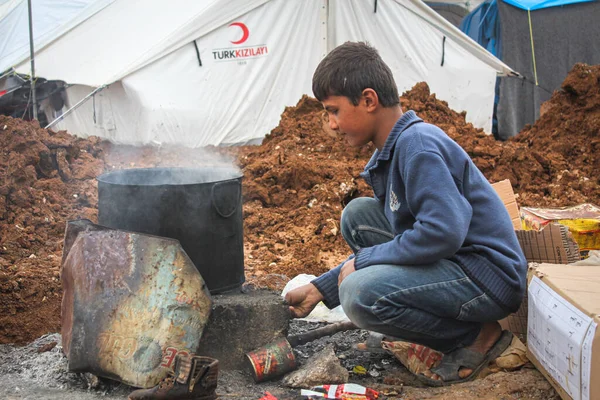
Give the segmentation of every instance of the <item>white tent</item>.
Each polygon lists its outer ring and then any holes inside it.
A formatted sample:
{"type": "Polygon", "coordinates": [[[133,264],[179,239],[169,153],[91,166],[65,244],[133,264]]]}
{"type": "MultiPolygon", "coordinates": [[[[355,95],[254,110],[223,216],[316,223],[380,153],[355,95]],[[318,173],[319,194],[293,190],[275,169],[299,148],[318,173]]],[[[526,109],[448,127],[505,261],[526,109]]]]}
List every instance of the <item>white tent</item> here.
{"type": "MultiPolygon", "coordinates": [[[[32,0],[32,14],[34,41],[37,51],[49,43],[67,32],[73,27],[78,25],[115,0],[62,0],[58,2],[54,0],[32,0]]],[[[28,58],[30,53],[28,10],[27,0],[0,0],[0,72],[4,71],[28,58]]]]}
{"type": "MultiPolygon", "coordinates": [[[[409,89],[417,82],[426,81],[439,98],[447,101],[453,109],[467,111],[467,119],[490,132],[496,76],[513,73],[510,68],[494,57],[419,0],[239,0],[172,0],[167,4],[158,0],[115,0],[92,16],[55,39],[36,54],[36,74],[47,79],[60,79],[74,85],[68,89],[69,104],[74,105],[98,87],[108,86],[63,119],[56,127],[80,136],[96,135],[121,143],[176,143],[193,147],[259,141],[277,125],[285,106],[294,105],[303,94],[311,94],[311,79],[318,62],[334,47],[346,41],[367,41],[377,48],[394,73],[400,92],[409,89]]],[[[17,66],[18,72],[28,72],[28,61],[17,66]]]]}

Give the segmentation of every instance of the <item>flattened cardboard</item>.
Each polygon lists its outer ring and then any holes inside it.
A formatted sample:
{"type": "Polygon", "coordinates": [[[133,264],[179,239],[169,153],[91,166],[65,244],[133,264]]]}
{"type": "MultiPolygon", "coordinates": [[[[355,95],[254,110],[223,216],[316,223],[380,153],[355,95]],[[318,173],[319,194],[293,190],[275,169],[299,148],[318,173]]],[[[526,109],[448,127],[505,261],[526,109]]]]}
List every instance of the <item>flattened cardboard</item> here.
{"type": "Polygon", "coordinates": [[[519,209],[516,201],[515,196],[510,180],[506,179],[492,184],[492,186],[496,191],[499,196],[505,205],[508,211],[515,230],[521,229],[521,221],[519,209]]]}
{"type": "Polygon", "coordinates": [[[529,278],[529,288],[528,357],[554,387],[563,399],[600,399],[600,329],[596,329],[600,322],[600,266],[566,266],[558,264],[540,264],[529,278]],[[581,331],[585,329],[585,336],[581,337],[581,331]],[[536,357],[536,351],[540,358],[536,357]],[[586,329],[585,323],[589,324],[586,329]]]}

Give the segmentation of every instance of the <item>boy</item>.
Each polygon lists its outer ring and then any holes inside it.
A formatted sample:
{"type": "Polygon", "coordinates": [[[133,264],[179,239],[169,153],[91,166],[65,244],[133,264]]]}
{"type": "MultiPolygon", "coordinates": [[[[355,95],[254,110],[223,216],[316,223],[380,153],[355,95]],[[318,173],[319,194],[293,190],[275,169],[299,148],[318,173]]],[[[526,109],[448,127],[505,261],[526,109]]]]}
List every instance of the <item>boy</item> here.
{"type": "Polygon", "coordinates": [[[341,216],[341,233],[354,252],[344,263],[309,283],[288,293],[286,299],[293,317],[305,317],[322,300],[330,309],[340,304],[352,322],[361,328],[428,346],[445,354],[440,364],[419,379],[436,386],[473,379],[481,369],[503,352],[511,342],[512,334],[502,331],[497,321],[518,309],[525,291],[527,264],[516,237],[508,212],[494,190],[463,149],[438,128],[424,122],[412,111],[403,113],[393,75],[376,50],[367,44],[348,42],[336,48],[321,61],[313,76],[313,92],[328,113],[330,128],[343,133],[351,146],[361,146],[372,141],[377,149],[361,175],[373,188],[375,198],[356,198],[346,206],[341,216]]]}

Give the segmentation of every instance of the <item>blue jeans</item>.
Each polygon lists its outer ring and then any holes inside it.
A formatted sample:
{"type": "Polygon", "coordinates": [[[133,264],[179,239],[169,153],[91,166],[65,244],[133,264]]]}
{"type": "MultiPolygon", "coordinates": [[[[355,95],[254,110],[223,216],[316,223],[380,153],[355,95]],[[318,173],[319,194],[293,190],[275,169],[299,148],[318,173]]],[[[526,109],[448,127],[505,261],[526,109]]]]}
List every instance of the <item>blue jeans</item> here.
{"type": "MultiPolygon", "coordinates": [[[[508,313],[498,305],[464,273],[461,267],[452,261],[442,259],[432,264],[416,265],[372,265],[352,273],[345,278],[339,289],[340,302],[346,314],[358,327],[412,342],[419,343],[445,353],[472,344],[480,332],[483,322],[496,321],[505,317],[508,313]]],[[[358,198],[351,201],[343,211],[341,221],[341,233],[354,252],[362,248],[386,242],[392,239],[391,227],[384,214],[381,204],[373,198],[358,198]]]]}

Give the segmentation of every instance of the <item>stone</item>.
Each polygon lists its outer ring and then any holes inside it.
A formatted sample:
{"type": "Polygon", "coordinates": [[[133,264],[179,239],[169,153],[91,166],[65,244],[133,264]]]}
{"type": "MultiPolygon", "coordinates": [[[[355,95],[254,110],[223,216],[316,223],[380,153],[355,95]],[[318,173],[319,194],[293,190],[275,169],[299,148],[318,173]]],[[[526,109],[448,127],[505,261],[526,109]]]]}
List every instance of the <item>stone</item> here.
{"type": "Polygon", "coordinates": [[[293,388],[304,388],[327,384],[340,384],[347,383],[349,379],[349,373],[340,363],[335,353],[332,345],[328,345],[324,349],[307,360],[303,366],[296,371],[290,373],[284,377],[283,382],[285,385],[293,388]]]}
{"type": "Polygon", "coordinates": [[[196,354],[219,359],[221,370],[240,370],[246,368],[246,353],[266,345],[278,339],[287,335],[290,317],[289,310],[283,299],[278,293],[267,290],[254,290],[246,292],[238,290],[212,296],[213,305],[210,317],[196,354]]]}

